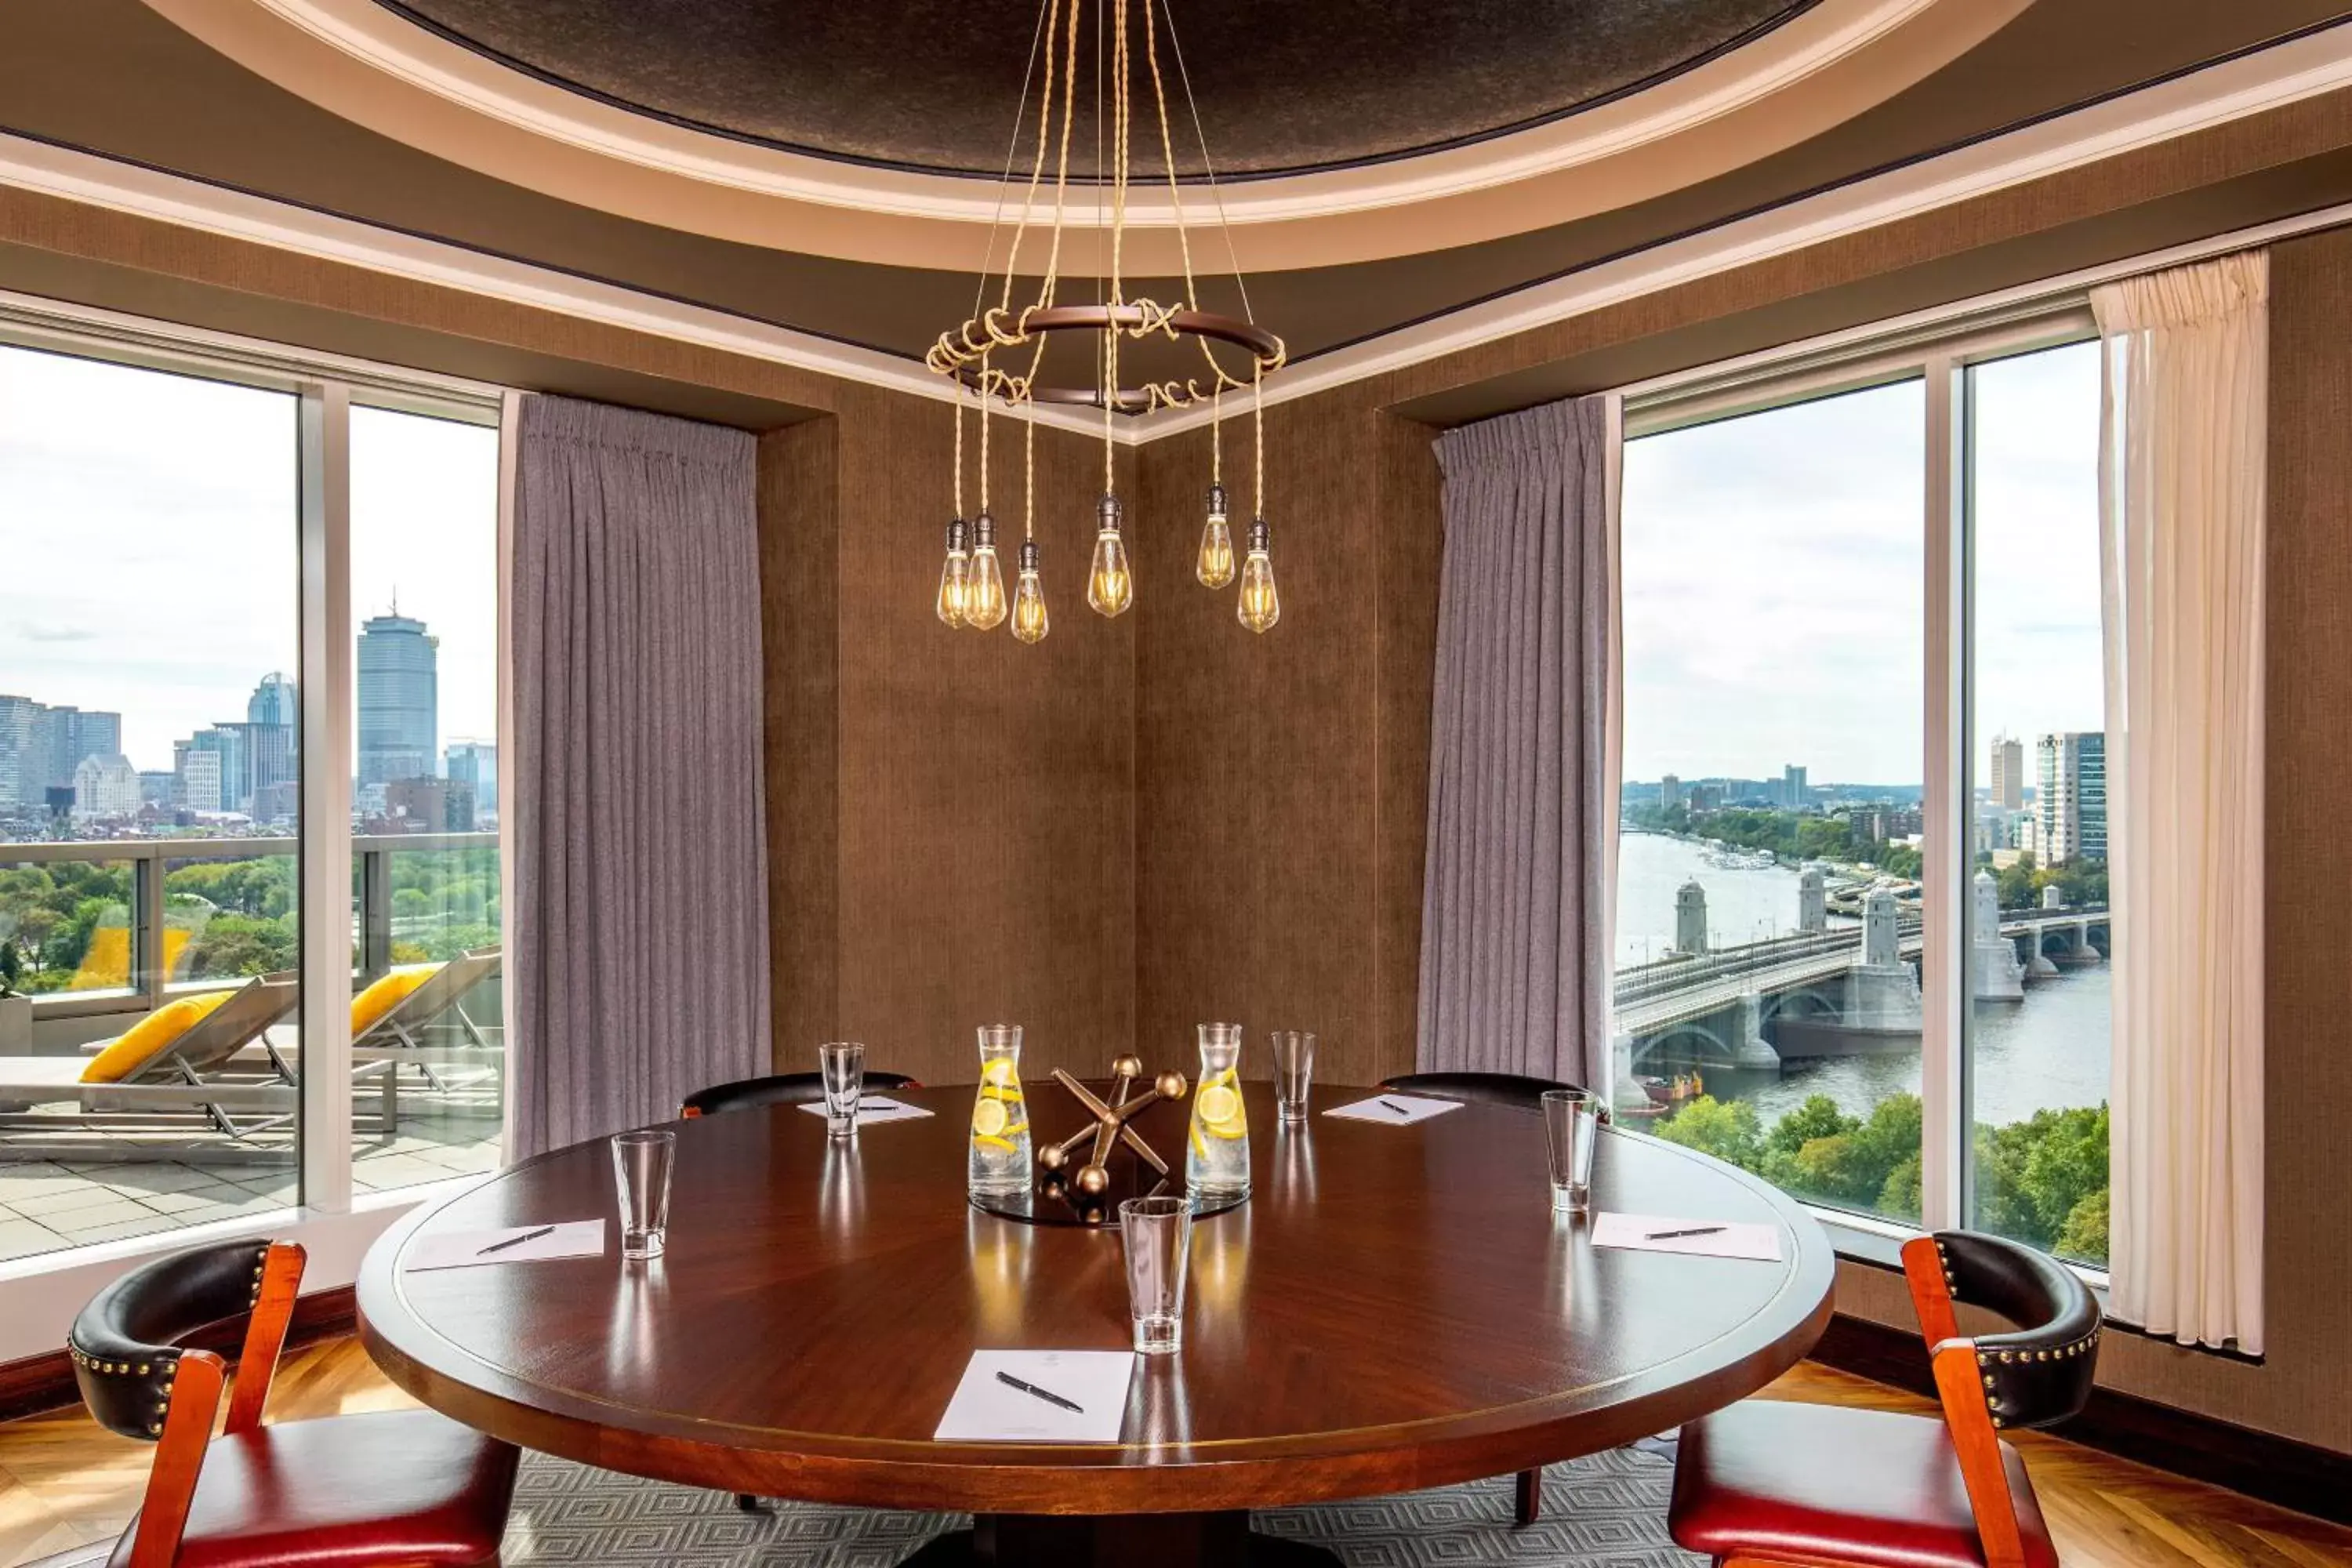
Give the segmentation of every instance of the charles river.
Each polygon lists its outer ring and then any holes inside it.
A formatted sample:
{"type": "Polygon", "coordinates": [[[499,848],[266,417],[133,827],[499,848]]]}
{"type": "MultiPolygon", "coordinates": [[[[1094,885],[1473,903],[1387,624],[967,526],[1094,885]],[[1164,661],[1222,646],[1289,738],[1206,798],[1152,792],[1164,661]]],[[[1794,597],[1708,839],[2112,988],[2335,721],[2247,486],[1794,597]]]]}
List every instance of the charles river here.
{"type": "MultiPolygon", "coordinates": [[[[1973,1028],[1975,1119],[1995,1124],[2022,1120],[2039,1109],[2096,1105],[2106,1099],[2109,1078],[2109,969],[2104,963],[2029,983],[2023,1002],[1979,1005],[1973,1028]]],[[[1706,846],[1660,835],[1628,832],[1621,842],[1616,963],[1621,968],[1657,959],[1673,944],[1675,892],[1693,878],[1706,890],[1710,944],[1718,950],[1793,931],[1798,919],[1798,872],[1786,867],[1760,864],[1718,865],[1706,846]]],[[[1828,1093],[1848,1114],[1865,1115],[1888,1094],[1919,1089],[1922,1068],[1916,1049],[1895,1055],[1806,1061],[1778,1074],[1709,1069],[1704,1074],[1709,1093],[1751,1100],[1767,1128],[1812,1093],[1828,1093]]]]}

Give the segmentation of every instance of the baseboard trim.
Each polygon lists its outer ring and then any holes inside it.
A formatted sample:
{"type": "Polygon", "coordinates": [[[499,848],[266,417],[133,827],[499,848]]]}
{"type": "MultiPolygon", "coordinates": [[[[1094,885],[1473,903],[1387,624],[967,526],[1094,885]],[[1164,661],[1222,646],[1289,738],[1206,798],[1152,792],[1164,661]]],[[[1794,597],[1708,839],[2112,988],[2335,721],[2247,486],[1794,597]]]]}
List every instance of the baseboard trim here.
{"type": "MultiPolygon", "coordinates": [[[[2352,1525],[2352,1457],[2112,1389],[2098,1388],[2081,1415],[2054,1432],[2069,1441],[2336,1523],[2352,1525]]],[[[1820,1363],[1933,1398],[1935,1391],[1927,1349],[1916,1332],[1837,1313],[1810,1357],[1820,1363]]]]}
{"type": "MultiPolygon", "coordinates": [[[[0,1364],[0,1422],[65,1408],[79,1403],[79,1395],[69,1360],[63,1350],[0,1364]]],[[[348,1285],[305,1294],[297,1302],[287,1341],[289,1349],[351,1334],[357,1329],[355,1289],[348,1285]]],[[[241,1326],[205,1330],[188,1337],[188,1343],[233,1356],[240,1346],[241,1326]]]]}

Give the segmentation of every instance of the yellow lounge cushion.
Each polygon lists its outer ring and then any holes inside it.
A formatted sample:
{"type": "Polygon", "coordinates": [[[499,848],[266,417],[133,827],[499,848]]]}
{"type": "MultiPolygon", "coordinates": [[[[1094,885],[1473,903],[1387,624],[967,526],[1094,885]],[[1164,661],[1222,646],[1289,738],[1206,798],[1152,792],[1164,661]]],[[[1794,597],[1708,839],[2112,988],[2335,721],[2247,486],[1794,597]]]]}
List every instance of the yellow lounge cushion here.
{"type": "Polygon", "coordinates": [[[96,1055],[80,1073],[80,1081],[88,1083],[118,1083],[159,1055],[230,998],[235,993],[225,991],[175,1000],[152,1012],[96,1055]]]}
{"type": "Polygon", "coordinates": [[[350,1034],[356,1042],[409,996],[437,973],[443,965],[432,963],[396,968],[383,975],[352,999],[350,1034]]]}

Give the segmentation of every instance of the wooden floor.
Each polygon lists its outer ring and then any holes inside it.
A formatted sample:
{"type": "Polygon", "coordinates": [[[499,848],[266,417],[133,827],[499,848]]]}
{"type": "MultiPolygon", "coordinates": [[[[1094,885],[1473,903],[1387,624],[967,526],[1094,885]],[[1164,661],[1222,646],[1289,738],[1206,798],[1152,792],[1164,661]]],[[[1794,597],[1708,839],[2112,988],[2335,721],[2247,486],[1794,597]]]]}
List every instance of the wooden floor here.
{"type": "MultiPolygon", "coordinates": [[[[2352,1568],[2352,1532],[2038,1434],[2018,1434],[2065,1563],[2079,1568],[2352,1568]]],[[[152,1450],[145,1445],[112,1436],[77,1411],[0,1425],[0,1563],[16,1564],[116,1536],[135,1510],[152,1450]]],[[[272,1398],[271,1415],[284,1419],[398,1406],[409,1402],[383,1381],[354,1342],[323,1344],[289,1357],[272,1398]]],[[[1925,1400],[1807,1363],[1776,1384],[1771,1395],[1885,1408],[1927,1410],[1925,1400]]]]}

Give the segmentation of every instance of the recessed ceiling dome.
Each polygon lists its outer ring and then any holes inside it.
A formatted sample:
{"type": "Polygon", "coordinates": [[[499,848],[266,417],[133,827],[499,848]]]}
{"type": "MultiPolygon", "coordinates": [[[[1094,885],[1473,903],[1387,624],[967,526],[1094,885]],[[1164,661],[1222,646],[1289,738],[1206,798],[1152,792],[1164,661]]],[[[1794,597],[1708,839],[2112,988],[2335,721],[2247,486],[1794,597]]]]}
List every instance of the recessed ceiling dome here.
{"type": "MultiPolygon", "coordinates": [[[[1779,26],[1816,0],[1411,0],[1378,6],[1331,0],[1164,0],[1161,62],[1173,104],[1183,95],[1164,22],[1171,16],[1218,174],[1291,174],[1406,155],[1538,125],[1669,77],[1779,26]]],[[[919,171],[994,176],[1002,172],[1040,8],[1030,0],[901,0],[895,5],[750,0],[381,0],[382,4],[480,53],[638,113],[784,150],[919,171]]],[[[1091,47],[1082,41],[1074,171],[1095,172],[1091,47]]],[[[1184,124],[1171,127],[1181,174],[1202,175],[1199,141],[1184,124]]],[[[1156,127],[1136,129],[1137,172],[1163,174],[1156,127]]],[[[1088,5],[1084,26],[1090,35],[1101,7],[1088,5]]]]}

